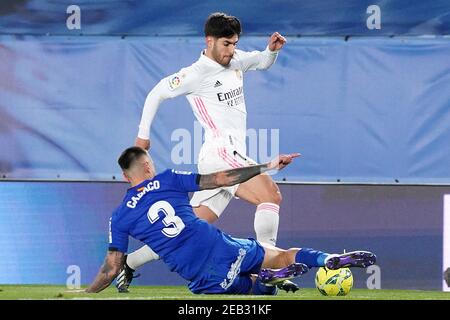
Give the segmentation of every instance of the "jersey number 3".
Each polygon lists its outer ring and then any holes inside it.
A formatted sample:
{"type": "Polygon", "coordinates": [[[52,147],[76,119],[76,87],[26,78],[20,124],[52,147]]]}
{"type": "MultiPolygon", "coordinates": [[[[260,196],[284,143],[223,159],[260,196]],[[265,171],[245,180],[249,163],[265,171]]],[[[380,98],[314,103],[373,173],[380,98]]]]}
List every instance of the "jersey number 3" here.
{"type": "Polygon", "coordinates": [[[151,206],[148,211],[147,216],[149,220],[152,224],[156,222],[160,217],[159,214],[161,211],[165,216],[162,221],[166,228],[163,228],[161,232],[168,237],[176,237],[185,227],[185,225],[181,218],[175,215],[175,211],[171,204],[166,201],[158,201],[151,206]]]}

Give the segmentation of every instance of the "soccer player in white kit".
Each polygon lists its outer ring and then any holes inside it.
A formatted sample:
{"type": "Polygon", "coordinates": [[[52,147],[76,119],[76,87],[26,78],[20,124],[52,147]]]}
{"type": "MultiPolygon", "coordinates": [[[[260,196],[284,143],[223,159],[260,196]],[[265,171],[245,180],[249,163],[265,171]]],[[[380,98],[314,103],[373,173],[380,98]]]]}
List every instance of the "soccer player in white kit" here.
{"type": "MultiPolygon", "coordinates": [[[[197,119],[205,130],[205,140],[198,157],[198,170],[201,175],[223,170],[246,166],[257,163],[246,156],[246,110],[243,85],[243,74],[249,70],[267,70],[275,61],[279,51],[287,40],[277,32],[272,34],[264,51],[245,52],[235,49],[242,31],[238,18],[221,13],[213,13],[208,18],[205,24],[206,48],[195,63],[163,79],[151,90],[146,99],[135,144],[145,149],[150,148],[150,128],[159,106],[163,100],[185,95],[197,119]]],[[[218,219],[230,201],[234,196],[256,205],[254,224],[257,241],[275,246],[279,221],[279,207],[281,200],[281,194],[276,184],[269,175],[259,175],[244,183],[235,186],[195,192],[191,200],[191,204],[197,216],[212,223],[218,219]]],[[[124,271],[117,278],[117,289],[126,292],[134,270],[145,263],[159,258],[148,246],[144,247],[128,255],[124,271]]],[[[290,283],[290,290],[297,290],[295,284],[290,283]]]]}

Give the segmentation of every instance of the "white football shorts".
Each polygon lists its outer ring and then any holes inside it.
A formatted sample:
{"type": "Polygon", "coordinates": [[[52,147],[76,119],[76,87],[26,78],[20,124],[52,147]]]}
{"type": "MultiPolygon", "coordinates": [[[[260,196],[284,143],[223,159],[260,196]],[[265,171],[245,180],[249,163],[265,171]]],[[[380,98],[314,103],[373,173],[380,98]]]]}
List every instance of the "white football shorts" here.
{"type": "MultiPolygon", "coordinates": [[[[198,163],[198,172],[201,174],[209,174],[215,172],[257,164],[255,161],[246,156],[243,152],[239,152],[232,146],[215,145],[211,146],[206,146],[204,145],[200,152],[198,163]]],[[[219,217],[225,209],[235,194],[240,184],[229,187],[225,187],[209,190],[204,190],[195,192],[190,202],[192,207],[197,207],[201,205],[205,205],[209,208],[219,217]]]]}

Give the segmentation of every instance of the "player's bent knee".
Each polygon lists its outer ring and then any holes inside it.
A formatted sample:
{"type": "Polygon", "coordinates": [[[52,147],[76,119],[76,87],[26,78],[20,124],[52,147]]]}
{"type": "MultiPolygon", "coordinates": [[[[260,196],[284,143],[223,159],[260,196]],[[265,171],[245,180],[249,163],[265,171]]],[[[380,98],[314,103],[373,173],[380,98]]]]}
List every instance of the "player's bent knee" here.
{"type": "Polygon", "coordinates": [[[270,202],[280,205],[282,201],[282,195],[276,183],[272,181],[272,185],[270,189],[271,190],[270,195],[271,200],[270,202]]]}
{"type": "Polygon", "coordinates": [[[281,193],[275,183],[274,182],[275,187],[265,191],[257,195],[257,201],[258,205],[264,203],[274,203],[272,204],[280,205],[282,201],[282,197],[281,193]]]}
{"type": "Polygon", "coordinates": [[[281,193],[277,188],[277,190],[273,195],[273,203],[278,204],[276,205],[280,205],[282,201],[282,197],[281,193]]]}
{"type": "Polygon", "coordinates": [[[269,194],[265,197],[260,199],[260,204],[263,203],[272,203],[278,205],[280,205],[282,201],[282,196],[279,190],[274,191],[269,194]]]}

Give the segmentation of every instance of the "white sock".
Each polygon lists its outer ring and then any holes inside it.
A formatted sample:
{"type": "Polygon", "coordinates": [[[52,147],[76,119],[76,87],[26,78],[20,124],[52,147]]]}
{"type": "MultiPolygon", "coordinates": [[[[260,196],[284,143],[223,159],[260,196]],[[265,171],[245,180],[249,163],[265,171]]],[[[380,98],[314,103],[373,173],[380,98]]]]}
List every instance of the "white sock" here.
{"type": "Polygon", "coordinates": [[[149,246],[145,245],[144,246],[137,250],[127,255],[127,259],[126,262],[129,267],[134,270],[135,270],[144,264],[151,261],[160,259],[159,258],[159,257],[149,246]]]}
{"type": "Polygon", "coordinates": [[[275,246],[276,244],[278,230],[279,220],[279,205],[272,203],[262,203],[257,206],[257,209],[255,215],[254,224],[254,228],[256,233],[256,237],[259,242],[275,246]]]}

